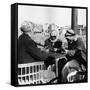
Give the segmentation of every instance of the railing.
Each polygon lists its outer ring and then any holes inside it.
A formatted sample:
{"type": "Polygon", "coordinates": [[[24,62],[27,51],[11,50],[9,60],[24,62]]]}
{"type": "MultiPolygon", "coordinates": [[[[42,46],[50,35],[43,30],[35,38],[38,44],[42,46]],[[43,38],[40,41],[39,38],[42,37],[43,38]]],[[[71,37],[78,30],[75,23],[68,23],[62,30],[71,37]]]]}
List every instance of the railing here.
{"type": "Polygon", "coordinates": [[[44,62],[32,62],[34,63],[22,64],[18,64],[18,84],[21,85],[26,85],[29,84],[27,85],[32,84],[42,84],[43,80],[42,73],[44,69],[44,62]]]}

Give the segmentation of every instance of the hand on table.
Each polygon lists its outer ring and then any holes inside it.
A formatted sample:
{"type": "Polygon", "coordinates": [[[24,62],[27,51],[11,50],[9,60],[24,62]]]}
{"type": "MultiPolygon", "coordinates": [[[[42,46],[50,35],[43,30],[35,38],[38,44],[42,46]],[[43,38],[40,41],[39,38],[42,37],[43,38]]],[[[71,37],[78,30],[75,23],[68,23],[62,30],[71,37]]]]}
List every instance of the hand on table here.
{"type": "Polygon", "coordinates": [[[75,50],[70,50],[66,53],[70,56],[74,56],[75,52],[75,50]]]}

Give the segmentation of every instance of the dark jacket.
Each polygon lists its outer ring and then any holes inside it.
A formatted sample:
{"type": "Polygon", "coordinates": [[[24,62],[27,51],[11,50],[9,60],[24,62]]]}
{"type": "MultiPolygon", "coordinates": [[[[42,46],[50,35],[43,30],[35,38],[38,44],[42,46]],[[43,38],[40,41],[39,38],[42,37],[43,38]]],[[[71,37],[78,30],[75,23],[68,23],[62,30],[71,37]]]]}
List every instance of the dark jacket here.
{"type": "Polygon", "coordinates": [[[55,43],[54,41],[54,45],[50,40],[51,39],[47,39],[45,42],[45,46],[48,47],[50,52],[54,52],[62,54],[60,53],[64,52],[64,49],[62,47],[62,42],[59,40],[58,39],[55,43]],[[54,48],[57,48],[57,51],[54,51],[54,48]]]}
{"type": "MultiPolygon", "coordinates": [[[[75,50],[75,54],[74,54],[73,58],[77,60],[81,63],[85,65],[86,65],[86,51],[85,46],[81,38],[76,39],[78,40],[71,42],[73,43],[68,43],[68,50],[75,50]]],[[[72,57],[71,58],[72,60],[72,57]]]]}
{"type": "Polygon", "coordinates": [[[47,53],[40,50],[37,46],[37,44],[26,34],[24,33],[19,37],[18,42],[18,62],[19,64],[28,63],[39,61],[41,61],[45,60],[48,56],[48,54],[47,53]]]}
{"type": "Polygon", "coordinates": [[[51,53],[52,52],[54,51],[53,44],[50,40],[51,39],[47,39],[45,42],[45,47],[47,47],[51,53]]]}

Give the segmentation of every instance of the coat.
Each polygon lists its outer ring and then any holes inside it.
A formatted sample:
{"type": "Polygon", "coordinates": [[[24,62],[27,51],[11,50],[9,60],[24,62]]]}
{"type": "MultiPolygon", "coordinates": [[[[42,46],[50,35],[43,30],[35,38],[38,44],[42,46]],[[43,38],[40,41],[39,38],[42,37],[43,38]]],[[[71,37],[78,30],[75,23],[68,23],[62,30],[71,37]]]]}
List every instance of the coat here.
{"type": "Polygon", "coordinates": [[[51,39],[47,39],[45,42],[45,47],[47,47],[51,53],[52,52],[54,51],[53,44],[50,40],[51,39]]]}
{"type": "Polygon", "coordinates": [[[19,37],[18,42],[18,64],[29,63],[38,61],[42,61],[46,59],[48,56],[49,55],[45,52],[40,50],[37,46],[37,44],[26,34],[24,33],[19,37]]]}
{"type": "MultiPolygon", "coordinates": [[[[74,40],[73,42],[68,44],[68,50],[75,50],[75,52],[74,56],[71,57],[71,60],[73,58],[77,60],[78,61],[80,62],[78,63],[84,64],[86,67],[86,51],[84,43],[83,44],[82,38],[78,38],[75,42],[74,40]]],[[[70,59],[70,58],[69,57],[69,59],[70,59]]]]}

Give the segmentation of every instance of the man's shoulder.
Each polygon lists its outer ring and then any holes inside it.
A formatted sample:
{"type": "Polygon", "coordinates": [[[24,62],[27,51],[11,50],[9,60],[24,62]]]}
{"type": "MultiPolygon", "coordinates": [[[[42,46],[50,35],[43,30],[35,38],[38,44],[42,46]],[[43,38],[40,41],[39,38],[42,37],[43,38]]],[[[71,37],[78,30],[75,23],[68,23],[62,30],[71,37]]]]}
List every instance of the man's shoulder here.
{"type": "Polygon", "coordinates": [[[83,39],[80,37],[78,37],[77,40],[79,42],[83,42],[83,39]]]}
{"type": "Polygon", "coordinates": [[[50,43],[50,39],[46,39],[45,42],[46,43],[50,43]]]}
{"type": "Polygon", "coordinates": [[[31,40],[31,38],[26,34],[24,33],[19,36],[19,40],[31,40]]]}

